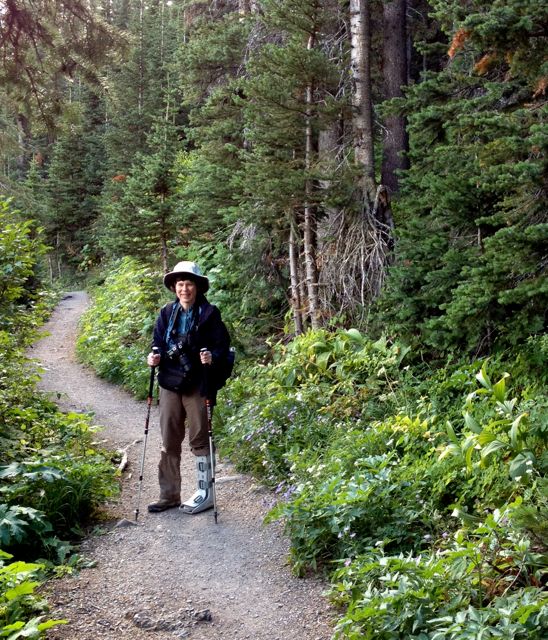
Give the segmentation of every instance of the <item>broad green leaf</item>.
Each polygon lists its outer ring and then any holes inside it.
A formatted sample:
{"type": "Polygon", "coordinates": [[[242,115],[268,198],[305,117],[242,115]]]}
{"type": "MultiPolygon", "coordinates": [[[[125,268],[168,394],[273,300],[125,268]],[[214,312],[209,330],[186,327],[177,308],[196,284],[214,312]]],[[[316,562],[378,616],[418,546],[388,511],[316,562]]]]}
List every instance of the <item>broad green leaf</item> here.
{"type": "Polygon", "coordinates": [[[327,368],[328,363],[331,356],[331,353],[328,351],[320,353],[316,356],[316,363],[319,369],[325,371],[327,368]]]}
{"type": "Polygon", "coordinates": [[[294,384],[296,377],[296,371],[295,369],[291,369],[285,376],[284,385],[288,387],[292,387],[294,384]]]}
{"type": "Polygon", "coordinates": [[[68,621],[64,619],[55,619],[51,620],[48,620],[39,624],[38,623],[38,627],[39,631],[44,631],[55,626],[63,624],[68,624],[68,621]]]}
{"type": "Polygon", "coordinates": [[[438,458],[440,460],[442,460],[450,455],[454,456],[458,456],[462,455],[462,451],[459,445],[455,444],[447,444],[440,452],[438,458]]]}
{"type": "Polygon", "coordinates": [[[8,589],[3,595],[9,600],[13,600],[24,595],[32,594],[35,590],[40,584],[39,582],[34,582],[25,580],[12,589],[8,589]]]}
{"type": "Polygon", "coordinates": [[[344,334],[348,336],[351,339],[356,342],[359,342],[360,344],[364,342],[364,338],[360,332],[360,331],[354,328],[351,328],[344,332],[344,334]]]}
{"type": "Polygon", "coordinates": [[[526,476],[529,470],[532,469],[536,460],[534,453],[529,450],[523,450],[510,462],[509,471],[511,478],[515,480],[522,477],[526,476]]]}
{"type": "Polygon", "coordinates": [[[506,393],[506,387],[505,380],[509,377],[509,373],[505,373],[501,379],[493,386],[493,392],[496,399],[500,402],[504,402],[506,393]]]}
{"type": "Polygon", "coordinates": [[[485,430],[480,434],[478,435],[477,442],[483,447],[489,443],[496,439],[496,435],[491,432],[485,430]]]}
{"type": "Polygon", "coordinates": [[[474,451],[474,447],[470,447],[466,450],[465,455],[465,459],[467,468],[470,470],[473,468],[472,458],[474,451]]]}
{"type": "Polygon", "coordinates": [[[483,460],[487,458],[494,453],[499,450],[507,448],[507,444],[499,440],[494,440],[491,442],[481,450],[481,456],[483,460]]]}
{"type": "Polygon", "coordinates": [[[482,428],[471,414],[467,412],[464,413],[464,418],[466,426],[472,431],[477,434],[481,434],[483,430],[482,428]]]}
{"type": "Polygon", "coordinates": [[[460,442],[456,435],[454,430],[450,421],[446,421],[446,431],[449,438],[452,442],[456,444],[460,447],[460,442]]]}
{"type": "Polygon", "coordinates": [[[521,441],[519,428],[522,421],[529,414],[525,413],[522,413],[515,418],[512,424],[510,431],[510,439],[513,450],[517,452],[520,446],[520,441],[521,441]]]}
{"type": "Polygon", "coordinates": [[[485,362],[480,371],[476,374],[476,378],[485,389],[492,390],[492,385],[486,370],[486,364],[485,362]]]}

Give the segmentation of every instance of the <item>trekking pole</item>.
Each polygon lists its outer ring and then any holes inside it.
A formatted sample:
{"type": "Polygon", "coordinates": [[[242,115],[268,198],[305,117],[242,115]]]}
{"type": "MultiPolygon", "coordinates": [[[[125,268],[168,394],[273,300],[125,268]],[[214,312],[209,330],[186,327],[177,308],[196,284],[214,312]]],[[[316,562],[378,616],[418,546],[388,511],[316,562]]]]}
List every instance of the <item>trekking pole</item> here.
{"type": "MultiPolygon", "coordinates": [[[[211,402],[208,396],[209,386],[209,382],[208,369],[209,365],[205,365],[204,371],[206,392],[205,403],[207,415],[209,445],[211,465],[211,488],[213,500],[213,511],[215,524],[217,524],[218,513],[217,508],[216,493],[215,470],[215,450],[212,429],[212,409],[211,402]]],[[[201,352],[207,351],[207,349],[202,347],[201,352]]]]}
{"type": "MultiPolygon", "coordinates": [[[[137,504],[135,511],[135,523],[138,520],[144,470],[144,466],[148,434],[151,408],[153,400],[153,392],[156,367],[151,367],[149,386],[147,401],[147,410],[144,433],[144,440],[142,452],[139,481],[137,504]]],[[[158,347],[153,347],[152,352],[156,355],[159,351],[158,347]]]]}

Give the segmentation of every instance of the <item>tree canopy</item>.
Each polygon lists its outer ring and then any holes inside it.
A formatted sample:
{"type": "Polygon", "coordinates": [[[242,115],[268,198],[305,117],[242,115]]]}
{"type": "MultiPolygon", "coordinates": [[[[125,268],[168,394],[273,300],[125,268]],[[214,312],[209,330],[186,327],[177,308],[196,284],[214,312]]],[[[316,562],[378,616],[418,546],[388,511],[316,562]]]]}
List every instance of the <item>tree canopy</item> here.
{"type": "Polygon", "coordinates": [[[546,300],[544,137],[546,78],[546,8],[514,0],[456,2],[415,0],[385,2],[318,0],[196,2],[188,0],[93,3],[11,0],[3,3],[0,21],[1,64],[0,123],[4,184],[45,227],[51,273],[80,272],[124,254],[164,270],[179,257],[195,257],[209,270],[224,266],[226,289],[238,298],[244,322],[259,327],[269,315],[274,326],[297,332],[333,323],[356,324],[373,331],[387,330],[437,354],[460,350],[484,354],[544,329],[546,300]]]}

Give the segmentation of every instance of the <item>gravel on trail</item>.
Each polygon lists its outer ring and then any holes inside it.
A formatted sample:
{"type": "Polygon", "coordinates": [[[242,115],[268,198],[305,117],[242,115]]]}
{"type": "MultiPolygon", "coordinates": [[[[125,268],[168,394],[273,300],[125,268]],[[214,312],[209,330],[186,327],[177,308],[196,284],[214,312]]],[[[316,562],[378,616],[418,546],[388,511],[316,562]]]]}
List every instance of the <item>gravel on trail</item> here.
{"type": "MultiPolygon", "coordinates": [[[[270,493],[248,477],[236,473],[228,461],[217,462],[218,524],[209,510],[191,517],[174,508],[159,514],[148,514],[146,505],[157,498],[157,465],[160,447],[157,407],[152,406],[138,522],[135,517],[147,406],[119,388],[101,380],[75,360],[74,349],[79,319],[90,302],[84,291],[68,292],[55,310],[31,353],[44,370],[38,387],[58,403],[61,410],[92,414],[94,423],[102,427],[96,438],[109,448],[127,451],[128,463],[123,475],[121,499],[107,508],[111,518],[81,543],[80,552],[91,565],[74,575],[52,580],[44,588],[51,607],[48,617],[69,621],[48,631],[50,640],[95,640],[99,639],[164,640],[187,638],[194,640],[330,640],[334,613],[324,594],[327,584],[316,578],[299,579],[292,575],[288,562],[289,546],[279,523],[265,525],[262,521],[269,508],[270,493]]],[[[194,465],[185,440],[182,465],[184,496],[194,493],[194,465]]]]}

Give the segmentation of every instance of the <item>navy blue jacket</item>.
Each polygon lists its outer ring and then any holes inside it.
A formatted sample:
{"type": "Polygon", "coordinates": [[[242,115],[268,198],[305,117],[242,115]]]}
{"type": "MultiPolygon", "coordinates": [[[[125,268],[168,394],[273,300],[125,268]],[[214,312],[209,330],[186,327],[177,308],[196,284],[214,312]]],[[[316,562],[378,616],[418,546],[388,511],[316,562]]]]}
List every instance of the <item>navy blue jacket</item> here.
{"type": "MultiPolygon", "coordinates": [[[[190,349],[189,356],[197,376],[196,381],[199,386],[200,394],[215,403],[217,389],[216,374],[220,363],[225,362],[230,346],[230,337],[219,310],[215,305],[210,304],[204,296],[199,294],[194,305],[199,311],[194,327],[189,334],[190,349]],[[203,348],[208,349],[212,354],[212,365],[206,367],[200,363],[199,352],[203,348]]],[[[168,346],[165,339],[170,317],[174,306],[180,302],[176,301],[167,304],[161,309],[155,324],[153,338],[153,346],[158,348],[161,356],[160,371],[168,360],[167,352],[168,346]]]]}

